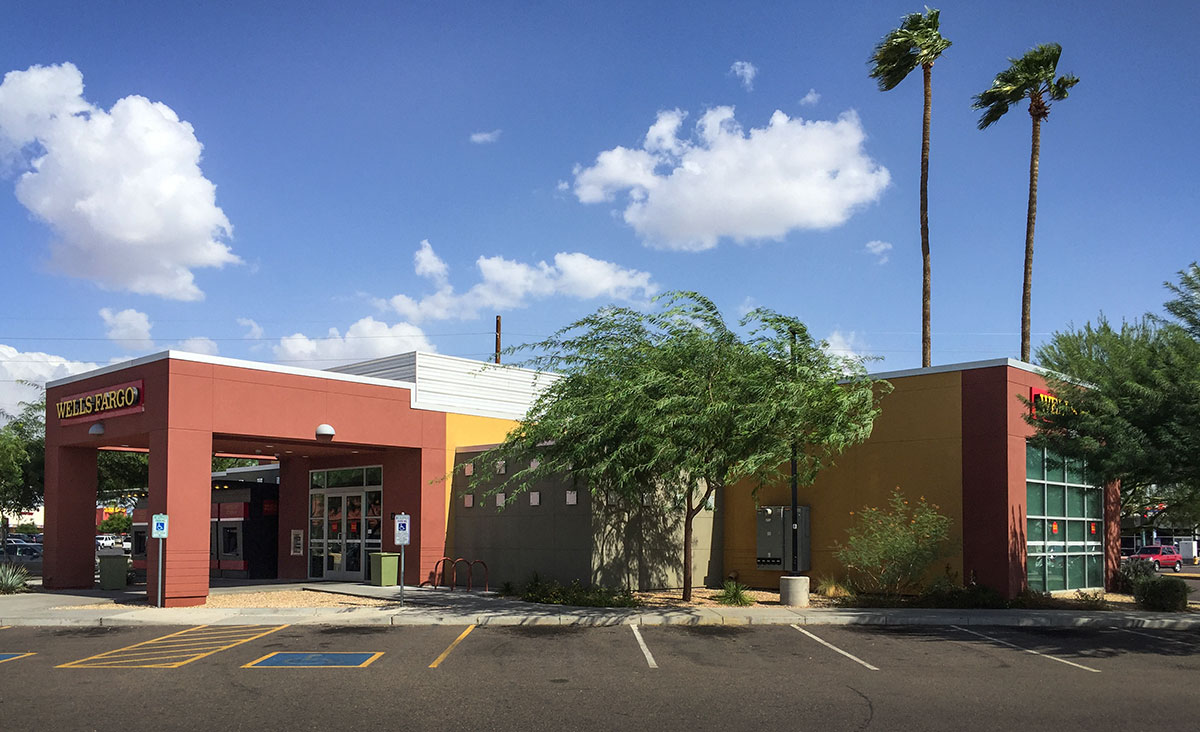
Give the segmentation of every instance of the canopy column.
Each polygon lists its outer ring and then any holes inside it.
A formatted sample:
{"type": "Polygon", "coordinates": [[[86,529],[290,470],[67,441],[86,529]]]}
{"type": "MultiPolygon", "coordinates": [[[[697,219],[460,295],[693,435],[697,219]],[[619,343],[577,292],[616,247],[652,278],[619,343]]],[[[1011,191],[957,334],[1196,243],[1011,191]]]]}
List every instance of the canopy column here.
{"type": "MultiPolygon", "coordinates": [[[[168,515],[168,536],[164,541],[163,607],[201,606],[206,600],[209,588],[212,447],[212,433],[207,431],[170,428],[150,432],[150,447],[148,513],[168,515]]],[[[147,557],[147,594],[151,604],[159,604],[158,576],[160,540],[149,538],[147,557]]]]}

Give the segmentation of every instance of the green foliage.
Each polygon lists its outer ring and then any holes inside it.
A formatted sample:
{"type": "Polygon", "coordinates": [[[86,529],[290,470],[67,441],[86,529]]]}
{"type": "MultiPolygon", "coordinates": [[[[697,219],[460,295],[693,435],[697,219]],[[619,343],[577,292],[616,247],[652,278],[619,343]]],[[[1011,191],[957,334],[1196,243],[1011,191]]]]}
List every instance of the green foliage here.
{"type": "Polygon", "coordinates": [[[722,605],[745,607],[754,604],[756,601],[747,594],[748,587],[733,580],[728,580],[724,582],[723,589],[714,596],[714,600],[722,605]]]}
{"type": "Polygon", "coordinates": [[[1103,316],[1081,328],[1058,332],[1037,353],[1040,364],[1065,376],[1048,376],[1049,388],[1069,404],[1069,408],[1028,421],[1037,429],[1037,441],[1071,458],[1085,459],[1092,479],[1100,483],[1121,480],[1123,516],[1144,513],[1147,508],[1165,502],[1167,509],[1156,519],[1180,525],[1200,523],[1200,340],[1191,332],[1189,324],[1200,318],[1200,273],[1195,264],[1180,274],[1180,284],[1168,286],[1177,297],[1166,304],[1173,320],[1150,316],[1114,327],[1103,316]]]}
{"type": "Polygon", "coordinates": [[[917,600],[917,605],[930,608],[989,609],[1005,608],[1009,605],[1003,595],[992,588],[972,583],[964,586],[956,573],[952,573],[947,565],[945,573],[923,590],[917,600]]]}
{"type": "Polygon", "coordinates": [[[844,584],[830,577],[819,577],[816,581],[816,593],[831,599],[846,598],[853,595],[852,591],[844,584]]]}
{"type": "Polygon", "coordinates": [[[18,565],[0,563],[0,594],[13,594],[26,591],[27,589],[28,574],[25,568],[18,565]]]}
{"type": "Polygon", "coordinates": [[[511,581],[504,581],[500,586],[498,593],[499,595],[507,597],[516,595],[517,593],[515,586],[511,581]]]}
{"type": "Polygon", "coordinates": [[[1156,576],[1137,583],[1134,587],[1134,597],[1139,607],[1145,610],[1175,612],[1186,611],[1188,603],[1188,595],[1192,591],[1183,580],[1177,578],[1156,576]]]}
{"type": "Polygon", "coordinates": [[[1024,589],[1015,597],[1008,602],[1008,606],[1013,609],[1026,609],[1030,610],[1051,609],[1061,609],[1062,603],[1048,592],[1044,592],[1028,589],[1024,589]]]}
{"type": "Polygon", "coordinates": [[[15,415],[0,413],[0,418],[9,420],[0,428],[0,513],[16,513],[33,510],[41,504],[44,480],[44,420],[45,400],[43,395],[40,400],[32,402],[21,402],[21,411],[15,415]]]}
{"type": "Polygon", "coordinates": [[[629,588],[615,589],[598,586],[585,587],[577,580],[565,586],[553,580],[542,580],[536,573],[521,593],[521,599],[528,602],[586,607],[634,607],[638,604],[629,588]]]}
{"type": "Polygon", "coordinates": [[[1091,591],[1077,590],[1074,596],[1074,601],[1081,609],[1090,610],[1106,610],[1108,606],[1106,601],[1104,592],[1101,590],[1091,591]]]}
{"type": "Polygon", "coordinates": [[[979,129],[985,129],[1005,115],[1010,107],[1026,98],[1031,100],[1030,114],[1042,118],[1048,115],[1049,105],[1045,100],[1058,101],[1067,98],[1070,89],[1079,82],[1078,78],[1069,74],[1054,78],[1062,49],[1058,43],[1039,45],[1018,59],[1009,58],[1010,67],[997,75],[988,89],[976,96],[972,108],[983,112],[978,124],[979,129]]]}
{"type": "Polygon", "coordinates": [[[23,534],[28,535],[40,533],[40,530],[37,525],[32,522],[24,522],[26,523],[21,523],[10,529],[10,534],[23,534]]]}
{"type": "Polygon", "coordinates": [[[847,543],[837,545],[836,556],[848,570],[851,586],[859,593],[870,593],[893,597],[912,592],[918,588],[928,568],[948,551],[948,539],[951,520],[937,512],[937,506],[928,503],[923,496],[912,506],[898,488],[890,496],[889,508],[865,507],[856,518],[854,526],[847,530],[847,543]]]}
{"type": "Polygon", "coordinates": [[[876,79],[880,90],[887,91],[897,86],[911,71],[919,66],[932,65],[941,54],[953,44],[942,36],[939,29],[939,10],[926,8],[925,14],[914,13],[904,16],[899,27],[889,32],[876,46],[870,62],[871,68],[870,77],[876,79]]]}
{"type": "Polygon", "coordinates": [[[214,456],[212,462],[212,471],[215,472],[225,471],[231,468],[252,467],[258,467],[261,463],[257,459],[214,456]]]}
{"type": "MultiPolygon", "coordinates": [[[[560,330],[544,341],[520,347],[542,353],[522,365],[559,373],[561,377],[542,376],[548,383],[528,414],[500,446],[477,457],[469,490],[517,494],[539,481],[569,476],[586,489],[638,501],[647,490],[666,494],[669,506],[683,514],[685,538],[690,538],[692,520],[713,493],[744,479],[755,483],[784,480],[790,455],[796,447],[800,482],[807,485],[847,447],[867,439],[880,399],[891,387],[869,381],[861,362],[829,355],[798,320],[758,309],[741,321],[750,333],[744,338],[730,329],[713,303],[696,293],[668,293],[657,300],[661,307],[650,312],[608,306],[560,330]],[[522,466],[499,476],[496,465],[522,466]]],[[[691,598],[690,541],[684,540],[684,597],[691,598]]]]}
{"type": "Polygon", "coordinates": [[[1140,559],[1132,559],[1121,563],[1120,567],[1114,577],[1113,586],[1114,592],[1133,595],[1136,587],[1140,583],[1158,576],[1151,562],[1140,559]]]}
{"type": "Polygon", "coordinates": [[[100,522],[97,530],[100,533],[129,534],[132,530],[132,517],[127,514],[114,514],[100,522]]]}

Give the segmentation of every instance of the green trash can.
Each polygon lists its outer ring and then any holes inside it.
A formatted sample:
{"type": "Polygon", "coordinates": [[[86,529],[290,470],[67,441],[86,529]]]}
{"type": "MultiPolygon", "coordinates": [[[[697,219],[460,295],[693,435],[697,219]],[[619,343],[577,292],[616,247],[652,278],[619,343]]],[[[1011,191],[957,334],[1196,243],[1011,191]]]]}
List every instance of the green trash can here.
{"type": "Polygon", "coordinates": [[[399,553],[376,552],[370,554],[371,584],[378,586],[394,586],[398,585],[399,553]]]}
{"type": "Polygon", "coordinates": [[[117,554],[103,554],[99,556],[100,588],[106,590],[117,590],[124,589],[127,584],[127,575],[129,563],[128,559],[124,553],[117,554]]]}

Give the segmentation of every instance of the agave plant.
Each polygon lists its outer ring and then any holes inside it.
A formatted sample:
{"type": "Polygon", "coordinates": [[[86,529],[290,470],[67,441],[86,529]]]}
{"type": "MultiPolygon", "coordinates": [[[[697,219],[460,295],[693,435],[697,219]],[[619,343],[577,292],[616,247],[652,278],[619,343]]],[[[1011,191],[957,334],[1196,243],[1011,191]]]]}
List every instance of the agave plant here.
{"type": "Polygon", "coordinates": [[[14,564],[0,564],[0,594],[13,594],[25,591],[27,588],[28,574],[25,568],[14,564]]]}

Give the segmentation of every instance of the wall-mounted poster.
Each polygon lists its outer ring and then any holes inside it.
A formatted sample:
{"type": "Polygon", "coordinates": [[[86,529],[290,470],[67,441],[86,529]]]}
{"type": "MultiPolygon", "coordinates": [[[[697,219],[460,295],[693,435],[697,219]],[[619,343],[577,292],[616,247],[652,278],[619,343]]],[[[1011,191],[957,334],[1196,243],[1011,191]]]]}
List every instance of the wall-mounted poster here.
{"type": "Polygon", "coordinates": [[[303,529],[291,530],[291,556],[303,556],[303,529]]]}

